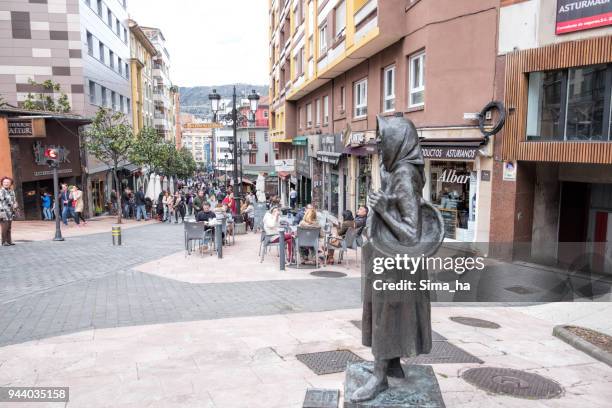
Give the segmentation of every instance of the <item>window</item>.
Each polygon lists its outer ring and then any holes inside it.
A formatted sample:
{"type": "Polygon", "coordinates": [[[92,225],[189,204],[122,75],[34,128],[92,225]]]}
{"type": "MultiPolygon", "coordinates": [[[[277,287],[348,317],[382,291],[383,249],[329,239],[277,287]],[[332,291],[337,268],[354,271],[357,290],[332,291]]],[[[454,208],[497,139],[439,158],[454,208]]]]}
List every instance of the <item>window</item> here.
{"type": "Polygon", "coordinates": [[[120,112],[124,112],[124,97],[123,95],[119,95],[119,110],[120,112]]]}
{"type": "Polygon", "coordinates": [[[345,95],[346,95],[344,86],[341,86],[340,89],[340,105],[339,107],[341,112],[344,113],[345,109],[345,95]]]}
{"type": "Polygon", "coordinates": [[[323,124],[326,125],[329,123],[329,98],[327,95],[323,97],[323,124]]]}
{"type": "Polygon", "coordinates": [[[268,132],[266,129],[263,133],[263,138],[264,142],[268,142],[268,132]]]}
{"type": "Polygon", "coordinates": [[[321,101],[320,99],[316,99],[315,102],[315,122],[316,126],[320,126],[321,124],[321,101]]]}
{"type": "Polygon", "coordinates": [[[269,161],[269,155],[270,154],[266,153],[264,155],[264,162],[267,164],[269,161]]]}
{"type": "Polygon", "coordinates": [[[309,38],[309,57],[310,59],[313,55],[314,51],[314,45],[313,38],[312,34],[309,38]]]}
{"type": "Polygon", "coordinates": [[[118,58],[118,72],[121,76],[123,71],[123,65],[122,60],[119,56],[118,58]]]}
{"type": "Polygon", "coordinates": [[[384,112],[389,112],[395,110],[395,65],[385,68],[383,72],[383,106],[384,112]]]}
{"type": "Polygon", "coordinates": [[[355,83],[354,90],[354,117],[357,118],[365,117],[367,114],[367,78],[362,80],[355,83]]]}
{"type": "Polygon", "coordinates": [[[105,63],[105,50],[104,45],[101,41],[99,44],[99,60],[103,63],[105,63]]]}
{"type": "Polygon", "coordinates": [[[89,83],[89,100],[91,104],[95,104],[96,102],[96,83],[90,80],[89,83]]]}
{"type": "Polygon", "coordinates": [[[117,18],[116,20],[116,32],[117,36],[120,36],[121,34],[121,25],[119,20],[117,18]]]}
{"type": "Polygon", "coordinates": [[[336,7],[334,15],[334,33],[336,38],[341,37],[344,33],[346,25],[346,3],[344,0],[336,7]]]}
{"type": "Polygon", "coordinates": [[[87,40],[88,54],[91,56],[93,56],[93,35],[89,32],[86,33],[87,40]]]}
{"type": "Polygon", "coordinates": [[[130,76],[128,65],[129,64],[125,63],[125,68],[124,66],[125,72],[125,76],[128,80],[130,76]]]}
{"type": "Polygon", "coordinates": [[[126,113],[130,114],[131,110],[130,98],[126,98],[126,113]]]}
{"type": "Polygon", "coordinates": [[[126,44],[128,40],[127,31],[127,30],[124,26],[123,31],[123,39],[126,44]]]}
{"type": "Polygon", "coordinates": [[[102,16],[102,0],[97,0],[97,13],[101,18],[102,16]]]}
{"type": "Polygon", "coordinates": [[[422,52],[410,57],[409,62],[409,107],[416,107],[424,105],[425,77],[425,53],[422,52]]]}
{"type": "Polygon", "coordinates": [[[305,49],[303,46],[300,51],[299,68],[299,73],[301,76],[304,72],[305,54],[305,49]]]}
{"type": "Polygon", "coordinates": [[[110,100],[111,107],[113,110],[117,110],[116,99],[116,93],[115,91],[111,91],[111,102],[110,100]]]}
{"type": "Polygon", "coordinates": [[[302,122],[303,116],[303,111],[302,107],[299,107],[298,110],[298,128],[301,129],[303,128],[303,120],[302,122]]]}
{"type": "Polygon", "coordinates": [[[327,24],[326,24],[319,28],[319,56],[320,56],[326,53],[327,49],[327,24]]]}
{"type": "Polygon", "coordinates": [[[256,153],[249,153],[249,164],[251,165],[255,165],[256,163],[256,153]]]}
{"type": "MultiPolygon", "coordinates": [[[[115,61],[114,52],[111,50],[109,50],[109,64],[112,70],[113,68],[114,70],[114,59],[115,61]]],[[[119,66],[120,68],[120,65],[119,66]]]]}
{"type": "Polygon", "coordinates": [[[112,27],[113,18],[112,13],[110,9],[107,9],[107,23],[109,27],[112,27]]]}
{"type": "Polygon", "coordinates": [[[612,87],[612,64],[600,64],[589,66],[579,67],[547,72],[530,72],[529,79],[527,113],[527,127],[526,132],[528,140],[551,140],[606,141],[612,139],[611,119],[612,87]]]}
{"type": "Polygon", "coordinates": [[[268,118],[269,117],[268,110],[264,110],[263,113],[264,118],[268,118]]]}
{"type": "Polygon", "coordinates": [[[308,128],[312,126],[312,104],[310,103],[306,105],[306,127],[308,128]]]}
{"type": "Polygon", "coordinates": [[[103,86],[101,86],[101,106],[103,107],[107,107],[107,91],[105,87],[103,86]]]}

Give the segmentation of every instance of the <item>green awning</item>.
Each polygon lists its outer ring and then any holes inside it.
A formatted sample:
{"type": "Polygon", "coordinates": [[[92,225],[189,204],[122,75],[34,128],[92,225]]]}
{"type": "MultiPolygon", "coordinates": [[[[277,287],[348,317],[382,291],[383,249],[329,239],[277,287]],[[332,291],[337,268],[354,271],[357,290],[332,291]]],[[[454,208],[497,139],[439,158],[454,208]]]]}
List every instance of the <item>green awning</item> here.
{"type": "Polygon", "coordinates": [[[294,145],[298,145],[303,146],[308,145],[308,137],[306,136],[298,136],[293,138],[292,143],[294,145]]]}

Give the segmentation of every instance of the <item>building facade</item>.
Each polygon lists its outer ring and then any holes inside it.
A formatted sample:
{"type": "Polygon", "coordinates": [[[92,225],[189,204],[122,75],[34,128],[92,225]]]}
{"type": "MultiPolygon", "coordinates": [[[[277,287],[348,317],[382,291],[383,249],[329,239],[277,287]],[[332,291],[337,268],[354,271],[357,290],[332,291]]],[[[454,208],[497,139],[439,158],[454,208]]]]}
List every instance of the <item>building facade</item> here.
{"type": "Polygon", "coordinates": [[[157,50],[136,22],[136,21],[129,19],[130,39],[130,63],[132,95],[132,117],[133,129],[136,134],[145,127],[154,127],[153,77],[152,73],[153,69],[153,57],[157,55],[157,50]]]}
{"type": "Polygon", "coordinates": [[[163,135],[165,139],[177,144],[177,120],[178,116],[176,103],[178,91],[178,88],[173,85],[170,78],[170,72],[171,64],[170,55],[167,49],[165,37],[160,29],[151,27],[141,27],[144,32],[155,47],[158,52],[153,59],[153,90],[154,112],[154,124],[159,133],[163,135]]]}
{"type": "MultiPolygon", "coordinates": [[[[125,2],[113,0],[59,0],[51,2],[4,2],[0,17],[0,34],[3,46],[0,50],[0,69],[1,73],[0,92],[6,103],[21,107],[30,94],[48,95],[54,92],[37,84],[50,80],[56,82],[66,94],[71,107],[71,113],[88,117],[92,117],[101,106],[124,113],[131,123],[131,92],[129,63],[130,59],[128,17],[125,2]]],[[[86,193],[86,212],[93,214],[96,208],[103,208],[110,190],[110,179],[107,166],[90,157],[80,159],[83,168],[77,182],[86,193]]]]}
{"type": "Polygon", "coordinates": [[[565,267],[587,268],[593,271],[611,273],[612,264],[612,22],[600,18],[601,13],[612,13],[612,4],[595,7],[588,5],[578,15],[561,7],[570,2],[527,1],[502,1],[499,24],[499,54],[505,68],[505,103],[509,110],[507,123],[501,135],[502,144],[496,145],[494,177],[497,187],[492,195],[496,205],[491,218],[491,240],[497,243],[498,255],[565,267]]]}
{"type": "Polygon", "coordinates": [[[270,7],[270,29],[271,133],[274,140],[281,144],[281,159],[293,160],[294,168],[284,181],[286,188],[296,187],[302,204],[312,202],[333,217],[339,217],[344,209],[353,211],[365,204],[368,193],[380,186],[380,162],[375,145],[377,114],[386,117],[401,115],[413,121],[421,137],[425,160],[426,186],[422,194],[444,213],[448,239],[468,242],[487,241],[489,237],[494,138],[484,138],[474,117],[486,104],[501,97],[498,84],[503,82],[496,70],[498,0],[428,2],[424,1],[329,0],[325,1],[300,1],[272,1],[270,7]],[[453,46],[449,47],[449,37],[453,37],[453,46]]]}

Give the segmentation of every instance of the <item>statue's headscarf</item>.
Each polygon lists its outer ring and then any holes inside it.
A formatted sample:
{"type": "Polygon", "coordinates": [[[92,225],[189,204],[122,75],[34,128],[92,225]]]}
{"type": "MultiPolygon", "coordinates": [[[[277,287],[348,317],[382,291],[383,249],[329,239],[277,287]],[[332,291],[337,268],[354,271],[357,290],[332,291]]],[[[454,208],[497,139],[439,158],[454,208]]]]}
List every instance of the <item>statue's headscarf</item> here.
{"type": "Polygon", "coordinates": [[[384,167],[387,172],[393,172],[400,164],[407,163],[419,166],[421,170],[424,165],[424,161],[419,142],[417,130],[412,122],[402,117],[387,117],[377,116],[377,136],[380,140],[379,149],[382,151],[384,167]]]}

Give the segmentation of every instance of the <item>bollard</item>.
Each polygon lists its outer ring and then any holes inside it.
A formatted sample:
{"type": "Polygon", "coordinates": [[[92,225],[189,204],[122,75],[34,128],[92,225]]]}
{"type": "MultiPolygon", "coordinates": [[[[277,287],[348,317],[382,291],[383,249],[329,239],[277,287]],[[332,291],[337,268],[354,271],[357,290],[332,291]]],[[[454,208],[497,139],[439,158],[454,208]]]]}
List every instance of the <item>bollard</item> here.
{"type": "Polygon", "coordinates": [[[122,242],[121,227],[119,226],[112,226],[112,236],[113,246],[117,245],[121,246],[122,242]]]}
{"type": "Polygon", "coordinates": [[[278,229],[279,235],[279,250],[280,266],[280,270],[283,271],[285,270],[285,231],[284,227],[282,227],[278,229]]]}
{"type": "Polygon", "coordinates": [[[223,218],[221,217],[217,217],[216,219],[215,232],[215,245],[219,260],[223,257],[222,251],[223,253],[223,245],[222,230],[223,218]]]}

